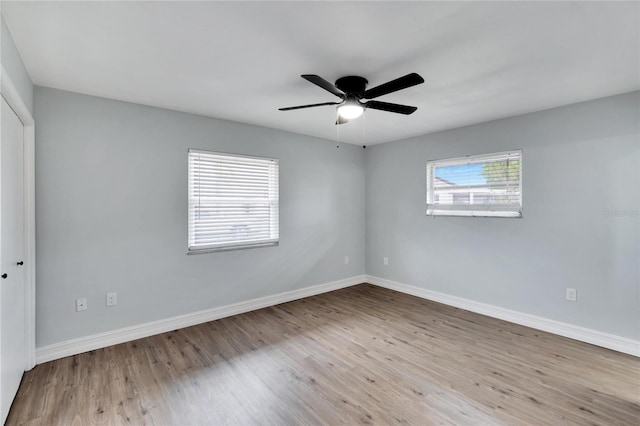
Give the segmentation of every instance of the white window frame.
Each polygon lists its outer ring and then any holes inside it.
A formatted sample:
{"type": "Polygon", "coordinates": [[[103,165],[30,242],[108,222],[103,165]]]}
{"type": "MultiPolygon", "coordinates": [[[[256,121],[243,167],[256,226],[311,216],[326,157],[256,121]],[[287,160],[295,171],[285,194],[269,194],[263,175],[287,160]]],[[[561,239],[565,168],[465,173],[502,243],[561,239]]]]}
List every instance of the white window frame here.
{"type": "Polygon", "coordinates": [[[426,166],[426,183],[427,207],[426,214],[429,216],[461,216],[484,217],[500,217],[517,218],[522,217],[522,201],[523,197],[522,184],[522,177],[523,165],[522,150],[509,151],[445,159],[427,161],[426,166]],[[464,165],[477,164],[504,160],[507,159],[520,160],[520,172],[518,181],[519,193],[519,199],[517,203],[503,204],[440,204],[435,202],[435,169],[439,167],[460,166],[464,165]]]}
{"type": "MultiPolygon", "coordinates": [[[[279,159],[273,158],[252,156],[194,149],[189,149],[187,157],[188,165],[188,235],[187,254],[195,254],[262,247],[279,245],[279,159]],[[198,219],[195,215],[196,210],[202,203],[201,194],[197,189],[196,181],[199,173],[192,169],[192,162],[196,155],[208,156],[221,162],[226,160],[231,162],[235,159],[256,160],[256,164],[262,163],[269,165],[269,171],[265,173],[269,181],[268,197],[261,199],[246,199],[246,203],[269,203],[268,238],[252,239],[241,241],[233,240],[204,244],[196,244],[196,227],[198,219]]],[[[218,198],[210,196],[208,202],[215,204],[223,205],[230,202],[226,197],[218,198]]],[[[240,197],[234,202],[243,202],[240,197]]],[[[222,221],[228,223],[233,227],[233,222],[222,221]]]]}

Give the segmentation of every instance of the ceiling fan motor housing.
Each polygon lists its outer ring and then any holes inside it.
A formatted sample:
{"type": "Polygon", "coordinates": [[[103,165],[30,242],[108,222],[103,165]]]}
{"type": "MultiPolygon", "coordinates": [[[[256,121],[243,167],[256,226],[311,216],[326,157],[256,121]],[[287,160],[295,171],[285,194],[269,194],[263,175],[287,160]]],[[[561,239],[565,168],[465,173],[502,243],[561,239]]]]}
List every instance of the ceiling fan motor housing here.
{"type": "Polygon", "coordinates": [[[358,99],[362,98],[366,89],[368,82],[365,78],[358,76],[347,76],[336,79],[335,86],[347,94],[347,98],[354,98],[358,99]]]}

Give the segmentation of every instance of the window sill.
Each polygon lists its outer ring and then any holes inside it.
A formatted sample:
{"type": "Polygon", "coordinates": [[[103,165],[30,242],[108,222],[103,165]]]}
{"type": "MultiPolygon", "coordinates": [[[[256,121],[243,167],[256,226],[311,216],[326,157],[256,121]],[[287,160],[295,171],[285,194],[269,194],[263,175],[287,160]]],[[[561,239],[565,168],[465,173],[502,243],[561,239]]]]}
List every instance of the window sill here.
{"type": "Polygon", "coordinates": [[[229,251],[249,249],[266,247],[279,246],[279,241],[271,242],[259,243],[255,243],[238,245],[234,245],[215,247],[211,247],[195,249],[189,249],[186,254],[189,255],[194,255],[211,253],[229,251]]]}
{"type": "Polygon", "coordinates": [[[427,210],[427,216],[449,216],[472,217],[491,217],[514,218],[522,218],[522,213],[513,211],[467,211],[431,210],[427,210]]]}

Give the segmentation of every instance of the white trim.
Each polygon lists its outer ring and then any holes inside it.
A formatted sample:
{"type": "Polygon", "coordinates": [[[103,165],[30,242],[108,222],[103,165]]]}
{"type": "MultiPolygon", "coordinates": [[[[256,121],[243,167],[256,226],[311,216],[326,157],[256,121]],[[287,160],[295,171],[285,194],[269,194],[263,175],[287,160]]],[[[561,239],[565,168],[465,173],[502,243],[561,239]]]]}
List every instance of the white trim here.
{"type": "Polygon", "coordinates": [[[359,275],[345,279],[295,290],[201,311],[74,339],[36,348],[36,360],[38,364],[97,349],[215,320],[283,303],[336,290],[366,282],[375,285],[503,320],[603,347],[617,351],[640,357],[640,342],[626,338],[503,308],[400,283],[370,275],[359,275]]]}
{"type": "Polygon", "coordinates": [[[235,153],[231,153],[218,151],[214,151],[202,149],[192,148],[187,148],[188,153],[204,154],[205,155],[219,156],[236,157],[240,159],[245,158],[263,160],[273,161],[279,163],[279,159],[272,157],[267,157],[251,155],[235,153]]]}
{"type": "Polygon", "coordinates": [[[434,291],[397,282],[374,276],[367,275],[367,282],[371,284],[462,309],[533,328],[606,348],[616,351],[640,357],[640,341],[614,335],[574,325],[491,305],[434,291]]]}
{"type": "Polygon", "coordinates": [[[0,91],[5,99],[20,119],[24,126],[34,126],[35,122],[26,105],[20,96],[8,73],[3,66],[1,66],[0,79],[1,83],[0,86],[1,90],[0,91]]]}
{"type": "Polygon", "coordinates": [[[38,364],[73,355],[117,344],[211,321],[255,310],[351,286],[365,282],[366,275],[359,275],[340,280],[241,302],[142,324],[70,340],[41,347],[36,349],[36,360],[38,364]]]}
{"type": "Polygon", "coordinates": [[[426,215],[431,216],[453,216],[476,217],[494,217],[517,218],[521,218],[523,214],[519,211],[501,211],[479,210],[465,210],[427,209],[426,215]]]}
{"type": "Polygon", "coordinates": [[[444,167],[463,164],[474,164],[487,162],[486,160],[492,160],[490,162],[504,161],[513,157],[522,157],[522,149],[516,149],[518,150],[505,151],[493,153],[476,154],[467,156],[451,158],[437,159],[428,160],[428,163],[434,163],[439,166],[444,167]]]}
{"type": "Polygon", "coordinates": [[[25,335],[27,350],[25,358],[25,370],[31,370],[35,365],[35,283],[36,272],[35,237],[35,122],[33,118],[4,67],[0,63],[0,93],[24,125],[24,173],[25,251],[24,267],[25,303],[25,335]]]}

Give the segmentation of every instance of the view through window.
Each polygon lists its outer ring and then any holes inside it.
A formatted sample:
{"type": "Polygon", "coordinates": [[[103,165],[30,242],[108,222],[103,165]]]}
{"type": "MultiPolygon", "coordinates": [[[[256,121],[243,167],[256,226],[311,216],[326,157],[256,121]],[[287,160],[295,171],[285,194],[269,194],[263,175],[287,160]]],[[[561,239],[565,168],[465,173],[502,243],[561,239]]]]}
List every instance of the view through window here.
{"type": "Polygon", "coordinates": [[[427,215],[487,216],[508,217],[522,217],[522,192],[521,187],[522,165],[522,151],[511,151],[499,153],[430,161],[427,162],[427,215]]]}

